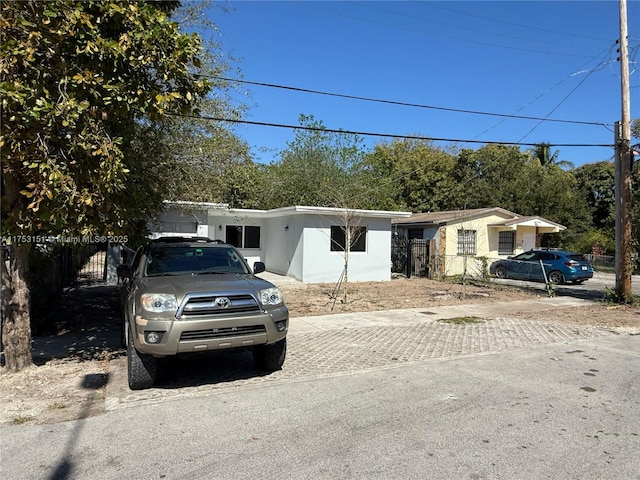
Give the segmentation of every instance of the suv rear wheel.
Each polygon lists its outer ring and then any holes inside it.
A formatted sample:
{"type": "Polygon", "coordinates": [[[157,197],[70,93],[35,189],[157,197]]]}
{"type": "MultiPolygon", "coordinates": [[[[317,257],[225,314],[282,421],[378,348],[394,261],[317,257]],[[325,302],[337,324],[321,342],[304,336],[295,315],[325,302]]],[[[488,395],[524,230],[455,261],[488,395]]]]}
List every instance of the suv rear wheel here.
{"type": "Polygon", "coordinates": [[[155,381],[157,369],[156,359],[153,356],[139,353],[136,349],[133,341],[131,337],[131,330],[128,330],[127,349],[128,384],[131,390],[138,390],[150,388],[155,381]]]}
{"type": "Polygon", "coordinates": [[[286,338],[270,345],[261,345],[254,347],[253,352],[254,360],[257,368],[264,371],[275,371],[281,369],[286,357],[286,338]]]}

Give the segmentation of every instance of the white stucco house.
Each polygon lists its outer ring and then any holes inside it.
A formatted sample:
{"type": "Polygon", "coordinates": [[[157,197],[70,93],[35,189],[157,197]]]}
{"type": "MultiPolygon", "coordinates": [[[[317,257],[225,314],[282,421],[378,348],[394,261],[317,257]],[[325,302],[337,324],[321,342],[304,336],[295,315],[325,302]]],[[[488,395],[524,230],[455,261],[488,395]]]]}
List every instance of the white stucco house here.
{"type": "Polygon", "coordinates": [[[348,210],[337,208],[295,206],[269,210],[233,209],[224,204],[184,202],[167,202],[165,212],[149,223],[151,238],[170,235],[200,236],[224,241],[237,247],[251,265],[256,261],[265,262],[268,271],[292,277],[305,283],[334,283],[339,281],[344,269],[345,218],[350,218],[358,233],[351,246],[349,260],[349,281],[388,281],[391,277],[391,218],[410,218],[411,212],[364,210],[348,210]]]}

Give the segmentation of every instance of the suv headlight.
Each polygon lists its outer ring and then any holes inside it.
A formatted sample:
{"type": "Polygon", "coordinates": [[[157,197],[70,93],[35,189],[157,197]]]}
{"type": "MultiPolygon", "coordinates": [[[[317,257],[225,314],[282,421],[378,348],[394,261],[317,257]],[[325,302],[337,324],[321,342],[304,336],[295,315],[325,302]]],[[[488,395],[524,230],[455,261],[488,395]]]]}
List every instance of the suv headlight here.
{"type": "Polygon", "coordinates": [[[278,305],[283,303],[283,299],[282,294],[279,288],[271,288],[265,289],[260,291],[260,300],[263,305],[278,305]]]}
{"type": "Polygon", "coordinates": [[[142,294],[140,298],[140,302],[142,306],[146,311],[156,313],[171,311],[175,311],[177,308],[177,300],[174,294],[163,294],[151,293],[149,294],[142,294]]]}

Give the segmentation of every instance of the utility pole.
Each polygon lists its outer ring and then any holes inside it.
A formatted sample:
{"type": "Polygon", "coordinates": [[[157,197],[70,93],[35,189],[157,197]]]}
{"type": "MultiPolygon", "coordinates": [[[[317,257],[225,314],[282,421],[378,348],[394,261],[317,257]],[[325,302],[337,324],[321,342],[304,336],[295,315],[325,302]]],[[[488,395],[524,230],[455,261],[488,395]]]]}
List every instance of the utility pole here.
{"type": "Polygon", "coordinates": [[[620,54],[619,59],[621,67],[621,122],[616,122],[615,135],[615,169],[616,219],[616,291],[621,301],[628,303],[632,298],[631,276],[632,272],[631,253],[631,157],[630,139],[631,135],[630,120],[630,100],[627,25],[627,15],[626,0],[619,0],[620,31],[619,50],[620,54]]]}

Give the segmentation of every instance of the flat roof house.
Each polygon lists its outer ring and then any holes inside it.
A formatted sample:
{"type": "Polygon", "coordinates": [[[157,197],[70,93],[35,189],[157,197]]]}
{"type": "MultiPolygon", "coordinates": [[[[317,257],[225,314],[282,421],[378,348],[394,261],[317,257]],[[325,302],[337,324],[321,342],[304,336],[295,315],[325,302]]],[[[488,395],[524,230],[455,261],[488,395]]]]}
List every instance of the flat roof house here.
{"type": "Polygon", "coordinates": [[[305,283],[334,283],[339,281],[344,269],[345,224],[347,220],[356,234],[352,239],[349,258],[349,281],[387,281],[391,279],[391,220],[410,217],[410,212],[402,212],[303,206],[294,206],[269,210],[231,209],[226,204],[184,202],[166,202],[166,212],[149,223],[152,239],[159,236],[176,235],[204,236],[224,241],[237,247],[252,266],[254,261],[263,261],[270,272],[290,276],[305,283]]]}

